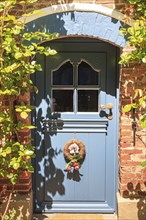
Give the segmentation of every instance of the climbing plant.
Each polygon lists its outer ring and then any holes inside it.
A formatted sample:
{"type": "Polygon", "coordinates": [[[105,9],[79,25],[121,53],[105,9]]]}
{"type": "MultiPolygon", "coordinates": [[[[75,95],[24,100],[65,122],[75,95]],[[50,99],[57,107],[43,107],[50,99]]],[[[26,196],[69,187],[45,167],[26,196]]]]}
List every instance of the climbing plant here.
{"type": "MultiPolygon", "coordinates": [[[[128,45],[132,47],[132,50],[128,53],[122,52],[121,57],[120,64],[127,65],[134,62],[136,64],[142,64],[146,69],[146,1],[144,0],[126,0],[126,5],[123,11],[125,15],[125,20],[129,19],[129,17],[133,19],[134,19],[133,25],[129,27],[121,28],[121,33],[126,37],[128,41],[128,45]]],[[[144,110],[146,107],[146,100],[145,89],[137,88],[131,95],[131,103],[123,107],[124,112],[129,112],[135,109],[135,111],[140,112],[142,113],[141,120],[140,118],[142,128],[145,129],[146,127],[146,115],[144,110]]],[[[142,166],[146,166],[146,161],[142,161],[142,166]]]]}
{"type": "Polygon", "coordinates": [[[144,0],[127,0],[128,4],[125,7],[123,11],[125,15],[125,21],[129,19],[129,17],[130,17],[136,21],[132,23],[134,24],[133,25],[129,27],[121,28],[121,33],[123,33],[126,37],[128,41],[128,45],[132,46],[133,48],[134,49],[130,51],[132,52],[127,53],[123,52],[121,56],[121,60],[120,63],[123,64],[127,64],[130,62],[135,61],[139,63],[146,63],[146,1],[144,0]]]}
{"type": "Polygon", "coordinates": [[[25,25],[28,17],[37,13],[41,13],[38,11],[28,12],[28,6],[35,3],[38,0],[7,0],[5,1],[0,1],[0,176],[9,179],[10,184],[15,185],[20,175],[25,171],[33,172],[33,168],[30,161],[31,158],[35,157],[34,150],[36,149],[31,145],[31,141],[27,142],[21,140],[19,133],[25,129],[29,130],[34,128],[34,126],[28,124],[30,112],[34,109],[34,106],[29,105],[29,103],[22,100],[19,98],[30,92],[37,92],[37,88],[33,84],[29,76],[37,71],[41,71],[41,66],[35,59],[36,54],[55,55],[56,51],[48,47],[44,47],[36,42],[44,40],[50,40],[57,37],[57,34],[43,33],[39,31],[27,33],[25,25]],[[21,20],[17,17],[18,7],[22,14],[21,20]]]}

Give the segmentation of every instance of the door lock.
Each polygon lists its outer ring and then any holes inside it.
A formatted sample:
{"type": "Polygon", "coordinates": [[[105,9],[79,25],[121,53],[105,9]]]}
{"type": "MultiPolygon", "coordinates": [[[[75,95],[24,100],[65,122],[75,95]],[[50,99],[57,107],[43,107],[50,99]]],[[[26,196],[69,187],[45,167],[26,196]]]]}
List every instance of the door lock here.
{"type": "Polygon", "coordinates": [[[107,110],[105,109],[109,110],[109,111],[108,115],[106,112],[106,117],[110,120],[114,119],[113,118],[112,110],[113,108],[113,104],[111,103],[106,104],[108,105],[101,105],[103,104],[99,105],[100,112],[103,111],[107,110]]]}

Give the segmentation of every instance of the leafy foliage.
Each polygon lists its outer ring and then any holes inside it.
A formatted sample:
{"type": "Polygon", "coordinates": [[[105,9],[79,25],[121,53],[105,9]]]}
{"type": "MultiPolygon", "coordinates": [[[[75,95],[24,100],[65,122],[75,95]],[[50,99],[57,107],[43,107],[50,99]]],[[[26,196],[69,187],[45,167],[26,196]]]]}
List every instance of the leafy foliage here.
{"type": "Polygon", "coordinates": [[[127,64],[132,61],[136,61],[140,63],[146,63],[146,1],[144,0],[127,0],[128,4],[125,9],[124,12],[127,17],[126,17],[128,20],[128,16],[132,16],[130,17],[136,20],[135,21],[134,23],[131,27],[125,28],[121,28],[121,33],[126,36],[128,40],[128,44],[131,46],[133,46],[133,50],[129,53],[124,53],[121,55],[121,59],[120,64],[127,64]]]}
{"type": "Polygon", "coordinates": [[[9,213],[8,214],[4,216],[4,220],[14,220],[16,216],[16,210],[14,208],[13,210],[9,210],[9,213]]]}
{"type": "Polygon", "coordinates": [[[41,65],[36,62],[35,58],[36,54],[55,55],[56,51],[48,47],[43,47],[35,42],[45,40],[50,40],[58,36],[57,34],[44,33],[38,32],[40,31],[27,33],[25,30],[25,23],[28,17],[35,13],[39,13],[39,11],[27,14],[26,11],[28,4],[33,4],[37,0],[25,0],[21,1],[17,0],[8,0],[4,1],[0,1],[0,103],[0,152],[0,175],[5,178],[8,178],[12,184],[16,184],[17,180],[24,170],[26,170],[33,173],[33,168],[29,160],[35,156],[34,152],[35,148],[30,143],[22,142],[19,133],[25,129],[29,130],[34,128],[34,126],[28,124],[29,113],[35,108],[29,104],[19,100],[19,96],[35,90],[37,91],[30,78],[30,74],[34,74],[36,70],[41,71],[41,65]],[[18,19],[15,14],[12,14],[13,8],[18,6],[22,8],[24,14],[22,20],[18,19]],[[8,104],[4,105],[6,99],[8,100],[8,104]]]}
{"type": "MultiPolygon", "coordinates": [[[[146,107],[146,96],[144,95],[142,90],[140,89],[136,89],[132,100],[134,101],[132,102],[131,103],[124,106],[123,110],[124,112],[128,112],[132,110],[133,108],[140,112],[141,111],[145,109],[146,107]]],[[[146,128],[146,114],[144,114],[143,116],[142,114],[141,121],[142,128],[146,128]]]]}

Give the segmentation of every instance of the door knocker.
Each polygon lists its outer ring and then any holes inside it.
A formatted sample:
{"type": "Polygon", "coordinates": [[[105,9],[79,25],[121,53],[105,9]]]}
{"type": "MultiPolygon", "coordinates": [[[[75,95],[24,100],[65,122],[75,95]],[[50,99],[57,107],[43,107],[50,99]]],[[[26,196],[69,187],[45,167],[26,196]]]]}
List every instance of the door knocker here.
{"type": "Polygon", "coordinates": [[[83,163],[85,156],[85,146],[83,142],[79,140],[75,139],[73,139],[69,141],[65,144],[64,149],[64,156],[67,163],[66,166],[66,171],[71,172],[71,171],[75,171],[76,169],[76,171],[80,169],[82,163],[83,163]]]}

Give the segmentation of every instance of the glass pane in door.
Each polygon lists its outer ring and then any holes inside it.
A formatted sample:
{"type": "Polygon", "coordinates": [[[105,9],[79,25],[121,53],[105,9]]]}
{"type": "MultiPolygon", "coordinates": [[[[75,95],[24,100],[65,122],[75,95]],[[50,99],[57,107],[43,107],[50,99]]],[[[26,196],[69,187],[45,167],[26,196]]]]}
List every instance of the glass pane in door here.
{"type": "Polygon", "coordinates": [[[73,90],[53,90],[52,93],[52,111],[55,112],[73,112],[73,90]]]}
{"type": "Polygon", "coordinates": [[[98,85],[99,83],[99,72],[94,70],[89,64],[82,61],[79,65],[78,68],[78,85],[98,85]]]}
{"type": "Polygon", "coordinates": [[[79,90],[78,93],[78,112],[98,112],[98,90],[79,90]]]}
{"type": "Polygon", "coordinates": [[[69,61],[65,63],[55,71],[53,71],[53,85],[73,85],[73,67],[72,65],[69,61]]]}

